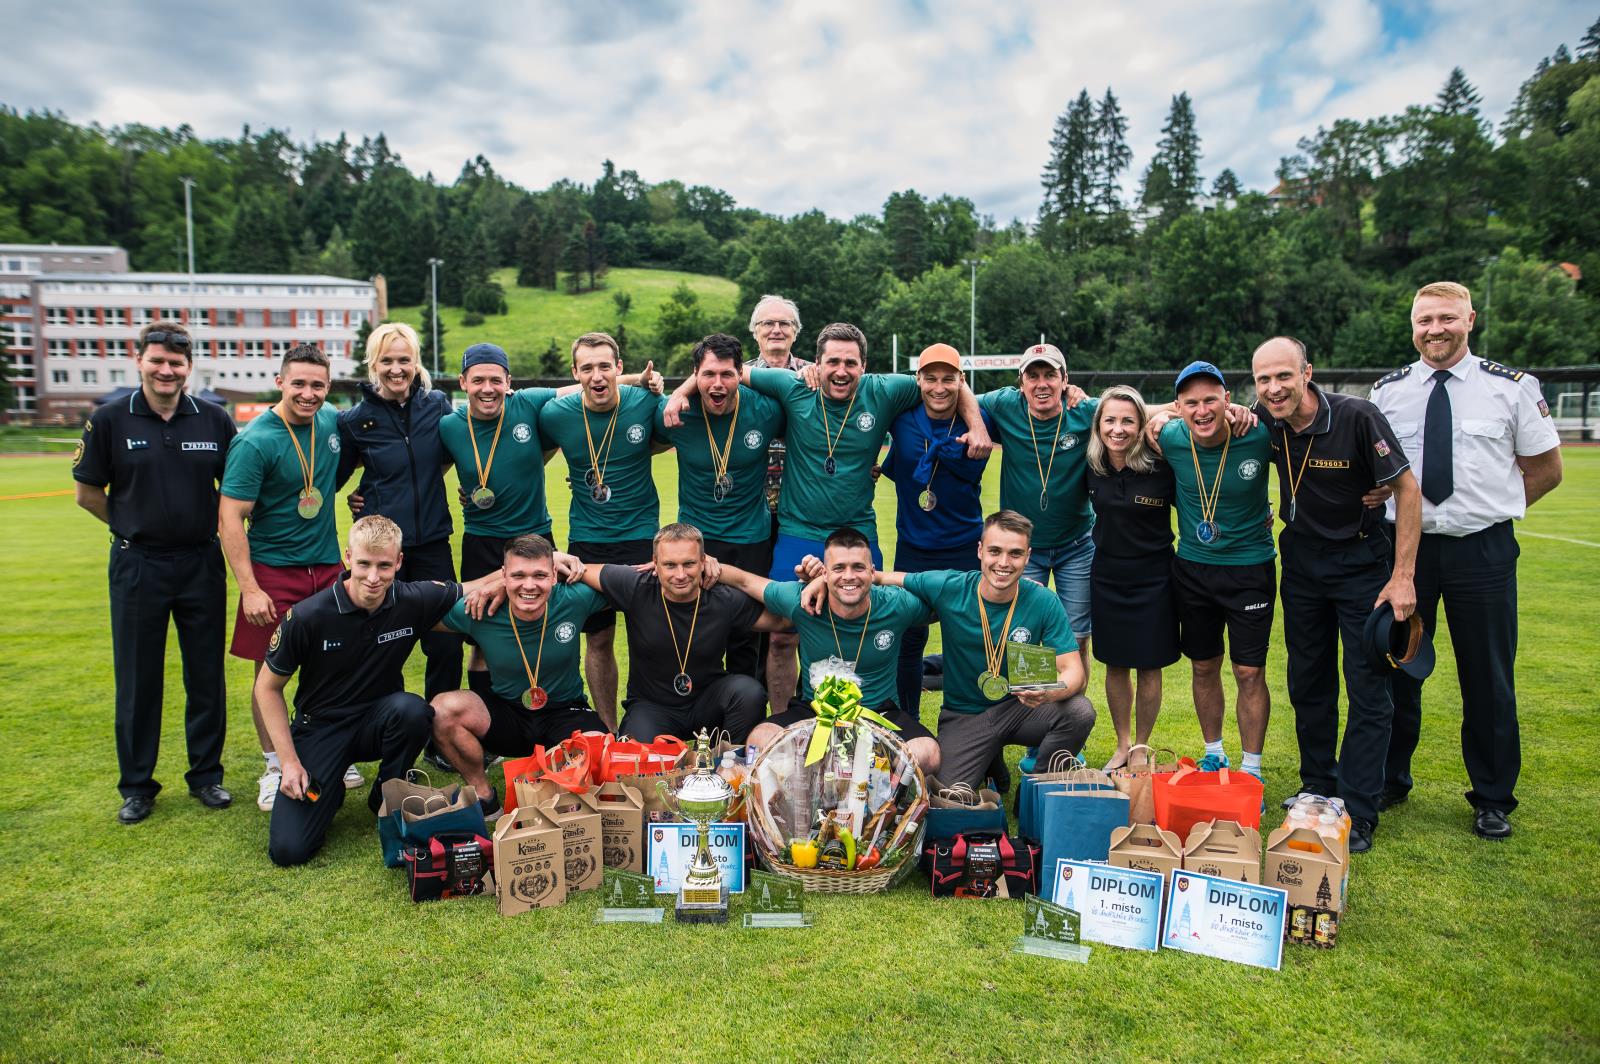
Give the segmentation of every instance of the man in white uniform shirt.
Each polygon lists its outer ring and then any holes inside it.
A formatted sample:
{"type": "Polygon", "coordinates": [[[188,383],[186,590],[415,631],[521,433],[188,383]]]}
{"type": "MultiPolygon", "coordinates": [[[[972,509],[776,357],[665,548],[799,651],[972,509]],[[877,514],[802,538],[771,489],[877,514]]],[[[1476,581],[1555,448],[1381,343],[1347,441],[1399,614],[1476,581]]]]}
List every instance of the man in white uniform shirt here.
{"type": "MultiPolygon", "coordinates": [[[[1370,398],[1389,420],[1419,479],[1423,501],[1415,583],[1418,612],[1431,639],[1442,597],[1455,651],[1463,711],[1462,750],[1471,788],[1465,795],[1476,811],[1473,829],[1481,838],[1504,839],[1512,833],[1507,817],[1517,804],[1513,793],[1521,765],[1514,678],[1517,631],[1516,561],[1519,551],[1511,522],[1561,482],[1559,440],[1535,377],[1471,355],[1467,342],[1475,320],[1469,290],[1453,282],[1437,282],[1418,289],[1411,313],[1413,342],[1422,359],[1377,381],[1370,398]]],[[[1394,716],[1381,809],[1403,802],[1412,787],[1411,762],[1421,729],[1421,681],[1397,671],[1393,676],[1394,716]]]]}

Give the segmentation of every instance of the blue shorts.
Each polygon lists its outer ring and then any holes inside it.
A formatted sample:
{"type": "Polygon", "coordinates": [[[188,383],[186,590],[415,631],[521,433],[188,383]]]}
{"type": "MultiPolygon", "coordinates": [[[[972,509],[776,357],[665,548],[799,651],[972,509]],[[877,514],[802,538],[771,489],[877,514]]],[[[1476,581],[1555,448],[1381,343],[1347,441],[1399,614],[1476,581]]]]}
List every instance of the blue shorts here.
{"type": "MultiPolygon", "coordinates": [[[[795,566],[808,554],[815,555],[819,560],[823,557],[825,541],[808,539],[779,533],[773,545],[773,561],[768,577],[775,581],[796,581],[795,566]]],[[[875,568],[881,570],[883,566],[882,554],[876,539],[868,539],[875,568]]]]}
{"type": "Polygon", "coordinates": [[[1055,590],[1066,611],[1073,634],[1081,646],[1085,638],[1092,633],[1091,600],[1091,573],[1095,550],[1092,533],[1085,533],[1082,537],[1064,546],[1052,549],[1033,548],[1024,571],[1024,576],[1048,587],[1053,576],[1055,590]]]}

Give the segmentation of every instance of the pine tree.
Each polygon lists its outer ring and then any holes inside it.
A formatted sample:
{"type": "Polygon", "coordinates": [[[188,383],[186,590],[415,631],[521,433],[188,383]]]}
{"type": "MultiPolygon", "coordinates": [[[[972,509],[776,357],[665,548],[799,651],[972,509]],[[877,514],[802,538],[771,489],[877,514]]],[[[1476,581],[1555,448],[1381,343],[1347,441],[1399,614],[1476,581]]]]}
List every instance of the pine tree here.
{"type": "Polygon", "coordinates": [[[537,287],[543,285],[543,257],[544,229],[539,210],[530,211],[519,235],[517,249],[517,260],[518,270],[516,284],[521,287],[537,287]]]}
{"type": "Polygon", "coordinates": [[[1578,44],[1577,57],[1580,61],[1591,62],[1600,60],[1600,18],[1590,25],[1578,44]]]}
{"type": "Polygon", "coordinates": [[[1169,114],[1156,149],[1155,161],[1164,166],[1167,174],[1167,191],[1157,205],[1167,220],[1190,209],[1202,186],[1199,163],[1201,157],[1200,142],[1191,100],[1186,91],[1172,98],[1169,114]]]}
{"type": "Polygon", "coordinates": [[[924,272],[928,265],[928,221],[925,199],[914,190],[891,193],[883,208],[884,232],[890,247],[890,266],[895,275],[902,280],[909,281],[924,272]]]}
{"type": "Polygon", "coordinates": [[[1049,247],[1075,251],[1082,244],[1085,227],[1094,204],[1095,192],[1096,148],[1094,103],[1084,88],[1057,120],[1050,144],[1051,156],[1040,178],[1046,194],[1041,209],[1040,239],[1049,247]]]}
{"type": "Polygon", "coordinates": [[[1096,161],[1094,199],[1097,210],[1104,215],[1115,215],[1123,210],[1121,195],[1121,175],[1132,162],[1132,152],[1126,141],[1128,123],[1112,90],[1109,86],[1096,111],[1094,122],[1094,153],[1096,161]]]}
{"type": "Polygon", "coordinates": [[[1463,115],[1476,118],[1479,113],[1478,106],[1481,101],[1481,97],[1467,80],[1462,68],[1458,66],[1453,68],[1445,84],[1438,95],[1435,106],[1437,113],[1448,116],[1463,115]]]}
{"type": "Polygon", "coordinates": [[[1243,192],[1242,186],[1234,172],[1229,168],[1225,168],[1214,181],[1211,190],[1211,196],[1219,201],[1226,201],[1237,200],[1243,192]]]}
{"type": "Polygon", "coordinates": [[[358,277],[350,243],[344,236],[342,226],[336,222],[333,226],[328,239],[317,260],[317,271],[328,276],[347,278],[354,278],[358,277]]]}

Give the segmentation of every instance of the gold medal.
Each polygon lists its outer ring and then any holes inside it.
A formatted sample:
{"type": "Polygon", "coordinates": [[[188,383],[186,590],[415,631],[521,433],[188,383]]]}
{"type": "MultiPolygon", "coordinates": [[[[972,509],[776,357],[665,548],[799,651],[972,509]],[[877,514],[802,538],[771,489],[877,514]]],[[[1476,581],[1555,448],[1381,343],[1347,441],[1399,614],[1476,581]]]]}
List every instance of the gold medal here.
{"type": "Polygon", "coordinates": [[[1192,432],[1189,436],[1189,444],[1196,477],[1202,520],[1196,524],[1196,538],[1201,544],[1209,546],[1216,543],[1221,533],[1215,518],[1232,434],[1225,431],[1225,439],[1214,483],[1209,491],[1205,483],[1192,432]]]}
{"type": "Polygon", "coordinates": [[[529,688],[523,693],[522,702],[525,708],[535,711],[541,708],[548,700],[547,693],[538,685],[538,675],[542,662],[542,655],[551,607],[551,600],[547,597],[541,625],[540,642],[535,664],[530,668],[527,661],[514,613],[508,606],[507,615],[529,683],[529,688]]]}
{"type": "Polygon", "coordinates": [[[1048,486],[1058,448],[1065,409],[1065,404],[1058,414],[1054,435],[1050,447],[1051,456],[1047,467],[1041,460],[1038,451],[1038,441],[1034,427],[1034,416],[1026,408],[1024,412],[1028,420],[1036,462],[1041,482],[1041,489],[1039,497],[1039,507],[1041,512],[1048,510],[1048,486]]]}
{"type": "Polygon", "coordinates": [[[921,492],[918,498],[919,507],[926,512],[930,512],[934,510],[937,504],[937,498],[934,492],[930,488],[921,492]]]}
{"type": "Polygon", "coordinates": [[[303,519],[314,519],[320,512],[324,501],[320,490],[314,487],[303,488],[299,494],[297,502],[297,513],[303,519]]]}
{"type": "Polygon", "coordinates": [[[487,462],[481,461],[476,440],[476,428],[469,413],[468,417],[469,439],[473,450],[475,466],[478,474],[478,487],[471,492],[470,499],[475,508],[487,510],[495,503],[495,493],[487,487],[487,483],[497,449],[505,416],[506,403],[503,399],[487,462]]]}
{"type": "Polygon", "coordinates": [[[604,481],[621,406],[620,398],[612,411],[608,424],[598,448],[594,442],[588,416],[588,409],[580,404],[580,412],[584,424],[587,450],[591,467],[585,475],[585,482],[591,488],[590,496],[597,503],[606,503],[611,497],[611,489],[604,481]]]}
{"type": "MultiPolygon", "coordinates": [[[[918,495],[918,505],[925,512],[930,512],[934,510],[937,504],[937,497],[932,488],[933,481],[937,474],[939,467],[939,461],[936,455],[929,474],[929,478],[924,490],[918,495]]],[[[955,416],[952,415],[943,440],[947,441],[953,431],[955,416]]],[[[924,454],[926,455],[930,445],[930,440],[924,439],[924,454]]]]}
{"type": "Polygon", "coordinates": [[[717,502],[723,501],[732,488],[733,482],[727,471],[731,460],[732,442],[736,431],[740,397],[737,389],[734,394],[734,401],[731,419],[723,447],[719,452],[711,431],[710,420],[711,415],[705,409],[703,401],[701,406],[713,470],[713,499],[717,502]]]}
{"type": "Polygon", "coordinates": [[[998,701],[1006,696],[1009,692],[1009,684],[1004,678],[986,670],[979,678],[979,688],[984,697],[992,701],[998,701]]]}
{"type": "Polygon", "coordinates": [[[1009,693],[1009,682],[999,674],[1005,661],[1005,646],[1020,594],[1020,585],[1014,586],[1012,599],[998,638],[991,631],[988,616],[981,590],[983,582],[981,578],[975,589],[985,649],[985,657],[987,668],[978,678],[977,685],[984,698],[992,702],[999,701],[1009,693]]]}
{"type": "Polygon", "coordinates": [[[308,520],[316,518],[322,509],[323,495],[315,485],[316,421],[313,415],[308,436],[310,448],[309,457],[300,444],[294,429],[280,413],[279,417],[283,424],[296,451],[297,459],[301,469],[304,483],[296,502],[298,517],[308,520]]]}
{"type": "Polygon", "coordinates": [[[486,510],[492,507],[496,500],[496,495],[492,490],[486,487],[480,487],[473,490],[470,497],[472,504],[479,509],[486,510]]]}

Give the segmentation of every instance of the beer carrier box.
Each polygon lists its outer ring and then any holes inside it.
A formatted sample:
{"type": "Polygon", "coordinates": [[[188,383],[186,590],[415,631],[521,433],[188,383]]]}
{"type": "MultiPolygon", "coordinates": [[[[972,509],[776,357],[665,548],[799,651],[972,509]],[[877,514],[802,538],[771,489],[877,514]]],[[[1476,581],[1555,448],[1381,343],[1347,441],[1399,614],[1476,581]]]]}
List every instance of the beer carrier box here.
{"type": "Polygon", "coordinates": [[[645,873],[644,802],[639,790],[614,781],[601,785],[594,793],[601,819],[604,866],[641,874],[645,873]]]}
{"type": "Polygon", "coordinates": [[[501,915],[512,916],[536,908],[560,905],[566,898],[562,828],[547,820],[536,809],[526,808],[502,816],[494,828],[494,876],[498,908],[501,915]]]}
{"type": "Polygon", "coordinates": [[[1197,823],[1191,830],[1183,848],[1183,869],[1197,873],[1254,884],[1262,884],[1261,867],[1262,863],[1261,838],[1258,830],[1241,826],[1237,821],[1217,820],[1197,823]]]}
{"type": "Polygon", "coordinates": [[[562,827],[564,860],[563,877],[568,893],[598,888],[602,879],[603,834],[600,812],[592,793],[575,794],[548,780],[530,782],[519,780],[517,786],[519,810],[523,807],[535,808],[543,817],[562,827]]]}
{"type": "Polygon", "coordinates": [[[1141,823],[1115,829],[1111,832],[1108,859],[1109,864],[1121,867],[1156,872],[1165,878],[1182,866],[1182,843],[1175,833],[1158,828],[1152,824],[1141,823]]]}
{"type": "Polygon", "coordinates": [[[1289,905],[1343,912],[1346,902],[1349,868],[1347,845],[1325,839],[1315,830],[1284,826],[1273,831],[1269,837],[1265,857],[1264,885],[1286,889],[1289,905]]]}

